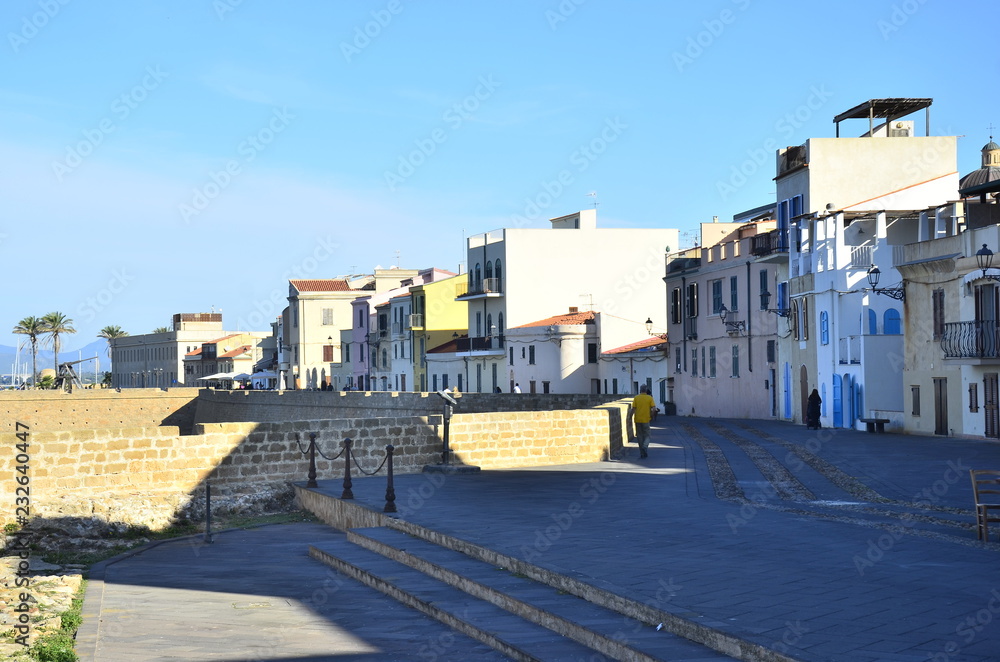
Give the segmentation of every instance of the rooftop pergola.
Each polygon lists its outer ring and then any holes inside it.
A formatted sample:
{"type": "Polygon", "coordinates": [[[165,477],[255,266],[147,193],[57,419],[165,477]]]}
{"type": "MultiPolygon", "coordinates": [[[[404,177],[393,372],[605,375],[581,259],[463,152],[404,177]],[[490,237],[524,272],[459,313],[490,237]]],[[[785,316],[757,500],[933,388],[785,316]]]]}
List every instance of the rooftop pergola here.
{"type": "Polygon", "coordinates": [[[867,118],[869,122],[869,137],[874,132],[874,119],[884,119],[887,126],[892,121],[923,109],[925,110],[925,136],[929,136],[930,121],[929,116],[929,108],[932,103],[932,98],[886,98],[884,99],[871,99],[858,105],[851,109],[834,117],[833,121],[836,125],[836,137],[840,138],[839,123],[847,119],[862,119],[867,118]]]}

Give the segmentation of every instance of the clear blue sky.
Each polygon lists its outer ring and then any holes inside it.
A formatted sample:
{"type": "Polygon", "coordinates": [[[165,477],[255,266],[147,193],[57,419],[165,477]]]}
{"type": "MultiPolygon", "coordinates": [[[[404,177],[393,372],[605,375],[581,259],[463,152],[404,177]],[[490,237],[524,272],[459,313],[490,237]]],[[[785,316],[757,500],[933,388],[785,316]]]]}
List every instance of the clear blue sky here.
{"type": "MultiPolygon", "coordinates": [[[[991,124],[1000,124],[997,78],[1000,58],[993,36],[1000,10],[994,1],[889,0],[789,3],[737,0],[686,3],[626,0],[380,1],[152,0],[8,0],[3,3],[0,93],[0,249],[5,267],[0,324],[9,330],[23,317],[59,310],[74,318],[79,333],[63,342],[69,351],[90,342],[104,325],[117,324],[135,335],[169,323],[172,313],[223,309],[227,327],[266,329],[287,292],[288,276],[327,277],[384,266],[459,268],[465,236],[504,226],[547,227],[547,219],[598,203],[602,226],[675,227],[683,231],[773,200],[773,148],[835,135],[832,116],[872,97],[933,97],[931,133],[960,135],[959,171],[975,170],[991,124]]],[[[868,123],[847,123],[845,134],[860,135],[868,123]]]]}

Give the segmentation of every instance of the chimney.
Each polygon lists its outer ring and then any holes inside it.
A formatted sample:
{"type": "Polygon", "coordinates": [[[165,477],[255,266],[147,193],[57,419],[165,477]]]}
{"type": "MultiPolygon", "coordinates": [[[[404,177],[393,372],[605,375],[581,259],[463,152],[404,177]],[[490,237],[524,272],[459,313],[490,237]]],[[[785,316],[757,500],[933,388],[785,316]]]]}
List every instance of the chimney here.
{"type": "Polygon", "coordinates": [[[569,313],[572,314],[578,313],[578,307],[574,306],[570,306],[572,307],[569,307],[569,313]]]}

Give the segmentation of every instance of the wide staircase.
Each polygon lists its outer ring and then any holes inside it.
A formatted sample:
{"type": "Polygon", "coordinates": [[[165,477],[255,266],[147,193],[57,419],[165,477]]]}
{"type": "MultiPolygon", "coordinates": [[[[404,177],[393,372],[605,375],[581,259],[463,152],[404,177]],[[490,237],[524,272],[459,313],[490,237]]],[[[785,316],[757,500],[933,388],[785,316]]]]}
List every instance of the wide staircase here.
{"type": "Polygon", "coordinates": [[[725,634],[708,625],[624,597],[576,579],[467,541],[379,513],[315,490],[296,487],[303,505],[329,524],[347,533],[343,540],[310,547],[310,555],[347,576],[377,590],[475,640],[484,643],[511,659],[528,661],[571,660],[623,660],[641,662],[659,660],[792,660],[775,652],[725,634]]]}

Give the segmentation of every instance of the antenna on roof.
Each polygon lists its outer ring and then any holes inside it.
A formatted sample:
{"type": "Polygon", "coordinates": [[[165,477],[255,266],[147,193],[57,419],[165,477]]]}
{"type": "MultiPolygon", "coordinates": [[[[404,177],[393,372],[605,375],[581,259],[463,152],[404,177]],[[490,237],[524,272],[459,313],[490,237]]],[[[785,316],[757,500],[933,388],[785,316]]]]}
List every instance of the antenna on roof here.
{"type": "Polygon", "coordinates": [[[596,191],[592,191],[588,193],[587,192],[586,197],[592,197],[593,199],[593,205],[595,210],[596,210],[599,204],[596,191]]]}
{"type": "Polygon", "coordinates": [[[394,252],[395,252],[397,263],[397,268],[401,267],[400,266],[400,254],[401,254],[399,250],[395,250],[394,252]]]}

